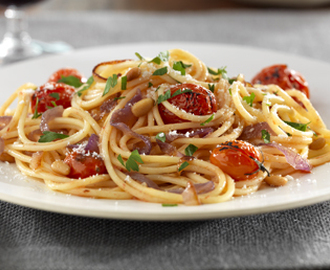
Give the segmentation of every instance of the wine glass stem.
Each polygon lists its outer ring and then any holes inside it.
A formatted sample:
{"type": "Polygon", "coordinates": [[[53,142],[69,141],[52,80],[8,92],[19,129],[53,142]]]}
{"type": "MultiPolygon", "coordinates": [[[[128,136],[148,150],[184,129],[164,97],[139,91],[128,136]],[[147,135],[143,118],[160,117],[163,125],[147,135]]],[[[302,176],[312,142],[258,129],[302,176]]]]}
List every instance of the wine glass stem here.
{"type": "Polygon", "coordinates": [[[31,42],[31,38],[29,34],[25,31],[27,28],[27,23],[24,19],[24,11],[17,9],[18,8],[14,6],[10,6],[6,9],[5,14],[6,19],[7,17],[7,31],[4,38],[8,42],[12,42],[13,45],[17,46],[17,50],[18,49],[27,45],[31,42]]]}

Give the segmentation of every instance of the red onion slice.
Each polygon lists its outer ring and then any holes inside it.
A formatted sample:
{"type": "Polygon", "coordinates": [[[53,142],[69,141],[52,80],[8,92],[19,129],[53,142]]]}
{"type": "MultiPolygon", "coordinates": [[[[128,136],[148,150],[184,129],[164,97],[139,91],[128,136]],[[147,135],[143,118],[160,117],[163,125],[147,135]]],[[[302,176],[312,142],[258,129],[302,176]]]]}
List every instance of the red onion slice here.
{"type": "Polygon", "coordinates": [[[12,118],[12,116],[1,116],[0,119],[0,130],[1,130],[10,123],[10,122],[12,118]]]}
{"type": "Polygon", "coordinates": [[[43,134],[40,129],[36,129],[38,130],[35,130],[29,133],[27,137],[29,140],[37,142],[43,134]]]}
{"type": "Polygon", "coordinates": [[[239,140],[243,140],[260,139],[262,138],[262,130],[266,130],[268,131],[270,135],[276,135],[276,134],[271,128],[267,122],[261,122],[259,123],[247,126],[244,128],[242,133],[239,138],[239,140]]]}
{"type": "MultiPolygon", "coordinates": [[[[210,181],[209,182],[203,183],[201,183],[193,184],[195,188],[197,194],[202,194],[207,193],[211,191],[215,188],[215,186],[214,182],[210,181]]],[[[184,190],[183,188],[178,188],[174,189],[171,189],[167,190],[168,192],[178,194],[182,194],[184,190]]]]}
{"type": "Polygon", "coordinates": [[[91,152],[92,153],[94,152],[99,153],[99,136],[95,134],[91,134],[90,138],[88,140],[87,145],[86,145],[84,150],[87,151],[91,152]]]}
{"type": "Polygon", "coordinates": [[[158,185],[150,179],[144,175],[140,173],[134,172],[127,172],[128,175],[133,179],[138,181],[142,183],[146,183],[148,187],[149,187],[160,190],[158,189],[160,189],[158,185]]]}
{"type": "Polygon", "coordinates": [[[134,105],[134,104],[142,99],[141,91],[139,89],[137,93],[124,107],[124,108],[114,111],[111,117],[110,121],[110,125],[120,130],[125,134],[127,134],[135,138],[139,139],[143,141],[145,145],[145,147],[137,149],[140,155],[141,154],[150,154],[152,147],[152,145],[149,137],[139,134],[133,131],[130,127],[135,123],[137,118],[134,115],[131,110],[132,105],[134,105]]]}
{"type": "Polygon", "coordinates": [[[191,182],[188,182],[186,187],[184,191],[182,193],[183,201],[185,205],[189,205],[192,206],[196,205],[200,205],[201,203],[198,197],[196,190],[194,186],[191,182]]]}
{"type": "Polygon", "coordinates": [[[202,138],[206,136],[214,131],[212,127],[205,127],[207,128],[191,129],[192,130],[185,132],[187,133],[179,133],[171,132],[166,134],[166,140],[170,142],[171,142],[177,139],[178,138],[191,138],[197,136],[200,138],[202,138]]]}
{"type": "Polygon", "coordinates": [[[173,156],[184,157],[184,155],[178,151],[176,147],[168,143],[160,141],[161,140],[156,139],[156,141],[162,152],[170,156],[173,156]]]}
{"type": "Polygon", "coordinates": [[[281,145],[277,143],[268,143],[270,144],[265,144],[265,145],[277,148],[280,151],[284,154],[287,161],[295,170],[299,170],[303,171],[310,172],[312,168],[307,159],[302,157],[301,155],[288,148],[281,145]]]}
{"type": "Polygon", "coordinates": [[[56,107],[49,109],[42,114],[40,125],[40,129],[42,132],[51,130],[50,129],[48,123],[52,120],[57,117],[61,117],[63,114],[63,110],[64,112],[63,106],[56,106],[56,107]]]}

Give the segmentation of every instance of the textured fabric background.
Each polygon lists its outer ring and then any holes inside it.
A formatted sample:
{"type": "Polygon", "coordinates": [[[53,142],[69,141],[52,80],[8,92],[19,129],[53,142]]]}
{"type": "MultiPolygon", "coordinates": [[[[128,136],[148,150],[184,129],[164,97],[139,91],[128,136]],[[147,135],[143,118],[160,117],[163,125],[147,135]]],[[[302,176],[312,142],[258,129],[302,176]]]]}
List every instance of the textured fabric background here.
{"type": "MultiPolygon", "coordinates": [[[[260,269],[330,269],[330,201],[299,209],[253,216],[194,222],[140,222],[96,219],[55,214],[13,205],[5,202],[0,202],[0,270],[39,270],[56,269],[92,270],[115,269],[167,270],[260,269]]],[[[311,57],[330,62],[330,10],[259,10],[249,9],[188,13],[97,12],[32,14],[30,21],[30,32],[34,38],[46,41],[64,40],[77,48],[101,45],[134,42],[159,41],[199,41],[245,45],[278,50],[311,57]]],[[[0,35],[4,34],[4,19],[0,16],[0,35]]]]}

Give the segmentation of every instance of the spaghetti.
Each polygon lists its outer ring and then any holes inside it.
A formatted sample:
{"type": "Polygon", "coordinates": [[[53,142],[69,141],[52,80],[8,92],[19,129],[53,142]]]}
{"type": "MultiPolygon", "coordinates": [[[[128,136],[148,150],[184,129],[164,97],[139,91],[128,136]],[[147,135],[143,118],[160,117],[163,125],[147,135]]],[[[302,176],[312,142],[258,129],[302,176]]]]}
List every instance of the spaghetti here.
{"type": "Polygon", "coordinates": [[[102,63],[96,66],[87,82],[76,72],[57,77],[40,87],[27,83],[16,90],[0,109],[1,160],[15,163],[23,174],[43,180],[50,189],[74,195],[117,200],[134,199],[155,203],[192,205],[218,203],[230,200],[234,196],[246,195],[256,191],[265,183],[274,186],[284,185],[289,180],[286,176],[298,171],[310,172],[311,168],[330,161],[329,131],[305,94],[294,85],[289,89],[283,89],[275,84],[248,83],[241,74],[234,78],[228,78],[225,69],[208,68],[203,62],[188,52],[178,49],[174,49],[147,60],[137,53],[139,60],[122,60],[102,63]],[[16,109],[8,108],[17,99],[16,109]],[[69,100],[69,106],[61,99],[69,100]]]}

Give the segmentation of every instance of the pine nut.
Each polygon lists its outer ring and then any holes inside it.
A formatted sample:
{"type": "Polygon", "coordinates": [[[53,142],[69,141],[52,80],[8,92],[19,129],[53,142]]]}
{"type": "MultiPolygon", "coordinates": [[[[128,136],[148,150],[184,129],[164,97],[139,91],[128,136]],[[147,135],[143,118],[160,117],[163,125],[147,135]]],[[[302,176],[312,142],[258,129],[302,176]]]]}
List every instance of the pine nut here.
{"type": "Polygon", "coordinates": [[[315,140],[309,145],[309,149],[314,150],[318,150],[324,147],[326,143],[326,140],[322,137],[319,138],[315,140]]]}
{"type": "Polygon", "coordinates": [[[51,165],[52,170],[57,173],[63,175],[68,175],[70,172],[70,166],[63,161],[61,160],[55,160],[51,165]]]}
{"type": "Polygon", "coordinates": [[[266,183],[271,186],[282,186],[286,184],[288,180],[284,177],[277,175],[271,175],[273,176],[266,177],[265,180],[266,183]]]}
{"type": "Polygon", "coordinates": [[[153,108],[154,104],[154,103],[153,99],[149,98],[144,98],[146,99],[143,99],[134,104],[131,109],[132,113],[137,117],[140,117],[145,115],[153,108]]]}
{"type": "Polygon", "coordinates": [[[130,81],[140,76],[141,72],[140,68],[136,67],[135,67],[133,68],[132,68],[128,71],[126,75],[127,79],[127,81],[130,81]]]}

